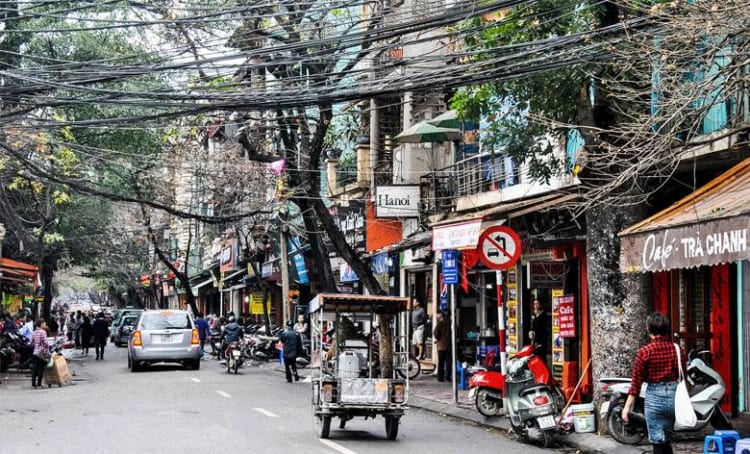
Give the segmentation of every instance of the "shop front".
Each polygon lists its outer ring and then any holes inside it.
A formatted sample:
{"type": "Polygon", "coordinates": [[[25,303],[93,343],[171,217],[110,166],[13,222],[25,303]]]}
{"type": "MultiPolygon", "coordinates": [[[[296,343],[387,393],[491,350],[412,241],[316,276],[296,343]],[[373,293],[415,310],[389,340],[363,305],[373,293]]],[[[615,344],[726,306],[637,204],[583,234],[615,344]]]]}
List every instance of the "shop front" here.
{"type": "Polygon", "coordinates": [[[750,256],[750,159],[746,159],[693,193],[661,211],[621,232],[621,270],[626,273],[645,272],[652,275],[653,309],[665,313],[671,320],[672,331],[685,351],[709,349],[713,355],[713,367],[723,376],[727,389],[721,408],[734,413],[750,411],[750,387],[747,382],[750,374],[750,279],[748,267],[750,256]]]}

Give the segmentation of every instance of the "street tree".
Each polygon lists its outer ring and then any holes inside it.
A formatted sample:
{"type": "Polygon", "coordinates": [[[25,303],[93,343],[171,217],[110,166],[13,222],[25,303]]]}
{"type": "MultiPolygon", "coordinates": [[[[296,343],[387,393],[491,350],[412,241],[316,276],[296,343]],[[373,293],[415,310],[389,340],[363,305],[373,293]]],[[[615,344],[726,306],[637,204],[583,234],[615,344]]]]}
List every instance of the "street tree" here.
{"type": "Polygon", "coordinates": [[[704,137],[703,121],[712,109],[725,109],[736,98],[736,88],[748,82],[743,66],[747,58],[748,37],[742,30],[749,15],[732,2],[603,2],[576,4],[552,0],[520,6],[489,17],[474,18],[463,26],[485,25],[483,33],[472,34],[465,44],[477,59],[483,58],[482,50],[522,45],[528,49],[527,57],[548,63],[549,69],[522,77],[461,88],[452,99],[453,106],[469,119],[494,115],[486,145],[498,147],[521,163],[528,163],[533,177],[543,181],[553,175],[574,170],[579,180],[580,201],[569,209],[586,220],[588,277],[594,376],[627,376],[636,351],[645,335],[644,319],[651,310],[648,274],[621,274],[619,265],[620,231],[645,217],[652,197],[672,178],[689,150],[715,138],[704,137]],[[554,159],[552,148],[541,137],[581,143],[574,162],[554,159]],[[555,49],[550,43],[571,36],[586,36],[579,45],[555,49]],[[554,59],[580,54],[580,63],[559,67],[554,59]],[[627,32],[607,38],[600,32],[616,28],[627,32]]]}

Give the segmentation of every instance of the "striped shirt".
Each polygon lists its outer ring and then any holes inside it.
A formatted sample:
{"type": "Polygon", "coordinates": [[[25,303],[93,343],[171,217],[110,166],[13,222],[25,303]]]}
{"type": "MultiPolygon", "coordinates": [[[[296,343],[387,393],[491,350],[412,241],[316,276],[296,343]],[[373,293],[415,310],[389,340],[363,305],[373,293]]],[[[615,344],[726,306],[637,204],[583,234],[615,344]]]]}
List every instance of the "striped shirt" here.
{"type": "Polygon", "coordinates": [[[47,338],[45,330],[41,328],[38,328],[33,332],[31,344],[34,349],[33,354],[37,355],[43,350],[48,349],[47,338]]]}

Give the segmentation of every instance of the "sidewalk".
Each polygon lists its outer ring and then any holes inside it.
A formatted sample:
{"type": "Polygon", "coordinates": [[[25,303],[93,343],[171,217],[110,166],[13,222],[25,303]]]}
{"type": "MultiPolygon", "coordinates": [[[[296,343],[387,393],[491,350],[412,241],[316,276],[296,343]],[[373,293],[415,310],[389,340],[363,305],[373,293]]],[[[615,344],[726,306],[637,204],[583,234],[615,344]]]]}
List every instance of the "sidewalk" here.
{"type": "MultiPolygon", "coordinates": [[[[473,401],[468,398],[468,391],[458,390],[458,404],[454,404],[450,382],[439,383],[432,375],[422,375],[410,382],[409,406],[468,421],[481,425],[495,428],[508,433],[512,433],[508,419],[502,416],[488,418],[480,414],[476,409],[473,401]]],[[[635,446],[621,444],[607,435],[598,435],[594,433],[571,433],[558,435],[557,439],[560,444],[584,453],[621,454],[639,454],[645,451],[650,453],[651,449],[646,439],[642,444],[635,446]]],[[[674,453],[679,454],[703,453],[703,435],[697,434],[688,434],[688,438],[674,442],[674,453]]]]}

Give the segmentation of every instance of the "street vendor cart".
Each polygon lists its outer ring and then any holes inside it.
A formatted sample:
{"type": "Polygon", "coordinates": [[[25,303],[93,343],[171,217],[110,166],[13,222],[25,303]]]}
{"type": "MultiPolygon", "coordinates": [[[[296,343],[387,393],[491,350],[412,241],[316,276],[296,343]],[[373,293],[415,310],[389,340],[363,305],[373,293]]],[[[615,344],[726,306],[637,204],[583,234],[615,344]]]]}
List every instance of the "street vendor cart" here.
{"type": "Polygon", "coordinates": [[[400,421],[407,407],[409,384],[408,376],[401,377],[397,375],[398,366],[408,361],[408,335],[407,314],[409,299],[401,297],[340,294],[318,294],[310,303],[309,308],[311,323],[311,350],[316,358],[312,372],[312,399],[313,413],[320,438],[328,438],[332,419],[339,418],[339,429],[344,429],[347,422],[355,417],[374,418],[380,414],[384,417],[387,438],[393,440],[397,438],[400,421]],[[384,365],[380,361],[381,352],[380,341],[390,344],[392,355],[391,361],[384,365]]]}

